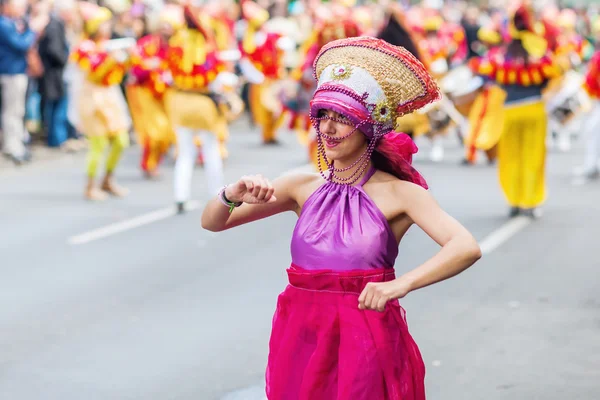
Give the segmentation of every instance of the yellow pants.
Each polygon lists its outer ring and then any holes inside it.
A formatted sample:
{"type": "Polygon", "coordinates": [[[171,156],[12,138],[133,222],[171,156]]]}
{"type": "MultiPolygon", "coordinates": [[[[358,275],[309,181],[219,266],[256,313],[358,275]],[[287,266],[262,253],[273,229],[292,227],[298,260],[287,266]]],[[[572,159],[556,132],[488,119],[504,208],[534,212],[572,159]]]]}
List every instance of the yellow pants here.
{"type": "Polygon", "coordinates": [[[129,146],[129,135],[127,131],[122,131],[116,134],[108,136],[93,136],[89,138],[89,148],[87,158],[87,173],[88,177],[92,178],[96,177],[98,166],[104,154],[107,147],[111,145],[110,151],[107,158],[105,167],[108,174],[112,173],[116,167],[120,159],[124,149],[129,146]]]}
{"type": "MultiPolygon", "coordinates": [[[[206,131],[211,132],[219,138],[221,155],[223,159],[228,158],[228,152],[226,147],[226,143],[229,137],[228,123],[224,115],[220,110],[218,105],[212,99],[206,95],[197,93],[189,93],[178,91],[174,89],[166,91],[165,97],[165,107],[169,119],[175,128],[183,127],[199,131],[206,131]]],[[[197,146],[201,146],[201,142],[198,137],[195,142],[197,146]]]]}
{"type": "Polygon", "coordinates": [[[505,119],[503,132],[498,145],[498,155],[499,177],[500,183],[508,203],[513,207],[526,208],[532,208],[540,206],[546,200],[545,172],[547,119],[544,103],[540,101],[523,105],[505,106],[505,119]]]}

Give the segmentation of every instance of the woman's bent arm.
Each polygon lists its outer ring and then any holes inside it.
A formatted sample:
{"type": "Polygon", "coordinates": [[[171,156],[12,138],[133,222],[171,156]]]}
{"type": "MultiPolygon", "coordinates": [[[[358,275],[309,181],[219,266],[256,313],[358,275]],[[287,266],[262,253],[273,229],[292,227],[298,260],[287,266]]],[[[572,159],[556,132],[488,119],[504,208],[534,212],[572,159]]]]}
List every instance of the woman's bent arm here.
{"type": "Polygon", "coordinates": [[[371,282],[366,285],[359,297],[358,304],[359,309],[364,309],[384,311],[387,301],[404,297],[410,292],[447,279],[460,273],[476,262],[481,256],[480,248],[474,238],[460,223],[443,211],[430,194],[419,186],[406,182],[400,182],[395,197],[401,199],[407,203],[403,207],[403,212],[407,215],[434,240],[443,247],[440,252],[420,266],[390,282],[378,283],[371,282]]]}
{"type": "Polygon", "coordinates": [[[295,211],[298,207],[295,197],[295,189],[299,180],[299,176],[295,175],[282,176],[271,183],[261,175],[243,177],[233,185],[228,186],[225,195],[231,202],[244,202],[241,206],[237,208],[230,214],[229,208],[224,205],[218,197],[211,199],[203,211],[201,222],[203,228],[210,231],[217,232],[225,230],[287,211],[295,211]]]}
{"type": "Polygon", "coordinates": [[[481,256],[481,251],[478,244],[472,235],[459,222],[442,210],[432,196],[425,190],[415,185],[408,184],[406,192],[409,193],[406,212],[413,222],[417,225],[442,247],[438,253],[420,266],[401,277],[407,284],[410,291],[425,287],[457,275],[475,263],[481,256]]]}

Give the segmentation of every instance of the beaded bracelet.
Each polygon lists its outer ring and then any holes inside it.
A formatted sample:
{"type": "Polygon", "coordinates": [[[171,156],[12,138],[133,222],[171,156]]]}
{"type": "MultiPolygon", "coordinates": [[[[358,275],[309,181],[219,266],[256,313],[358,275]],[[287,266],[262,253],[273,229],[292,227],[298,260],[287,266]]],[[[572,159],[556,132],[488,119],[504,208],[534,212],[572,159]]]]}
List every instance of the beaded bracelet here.
{"type": "Polygon", "coordinates": [[[218,196],[219,200],[226,206],[229,208],[229,213],[231,214],[235,208],[239,207],[244,203],[242,202],[232,202],[226,198],[225,193],[227,186],[225,186],[219,191],[218,196]]]}

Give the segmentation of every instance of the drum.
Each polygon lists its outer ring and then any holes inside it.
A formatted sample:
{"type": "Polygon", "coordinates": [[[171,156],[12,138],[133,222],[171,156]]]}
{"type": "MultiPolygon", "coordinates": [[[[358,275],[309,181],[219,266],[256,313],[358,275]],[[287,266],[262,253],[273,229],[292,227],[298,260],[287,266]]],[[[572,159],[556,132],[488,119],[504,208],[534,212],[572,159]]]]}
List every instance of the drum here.
{"type": "Polygon", "coordinates": [[[452,92],[449,96],[455,107],[463,116],[468,117],[470,111],[475,101],[483,90],[485,82],[480,76],[473,76],[465,86],[452,92]]]}
{"type": "Polygon", "coordinates": [[[457,91],[462,89],[473,77],[473,74],[468,66],[461,66],[454,68],[444,75],[444,77],[439,80],[439,85],[442,92],[446,94],[450,94],[457,91]]]}
{"type": "Polygon", "coordinates": [[[452,121],[449,115],[439,103],[436,103],[425,111],[428,118],[431,130],[430,134],[438,134],[445,133],[450,126],[452,121]]]}
{"type": "Polygon", "coordinates": [[[227,92],[220,95],[220,108],[228,122],[231,122],[238,119],[245,109],[244,103],[241,97],[235,92],[227,92]]]}

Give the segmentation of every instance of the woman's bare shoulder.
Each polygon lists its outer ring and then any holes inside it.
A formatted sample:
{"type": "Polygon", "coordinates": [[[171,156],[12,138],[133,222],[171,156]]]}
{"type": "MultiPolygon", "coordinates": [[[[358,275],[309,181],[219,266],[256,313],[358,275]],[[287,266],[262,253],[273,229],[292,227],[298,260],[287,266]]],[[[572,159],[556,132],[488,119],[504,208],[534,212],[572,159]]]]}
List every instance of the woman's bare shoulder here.
{"type": "Polygon", "coordinates": [[[372,178],[373,184],[373,192],[382,197],[386,203],[394,204],[394,212],[391,214],[398,214],[406,212],[408,205],[425,197],[429,198],[431,196],[426,189],[412,182],[401,179],[391,174],[379,170],[372,178]]]}
{"type": "Polygon", "coordinates": [[[382,171],[377,171],[377,173],[373,176],[372,181],[375,183],[380,183],[391,191],[399,194],[405,192],[409,193],[422,192],[426,192],[428,191],[419,185],[412,182],[401,179],[389,173],[382,171]]]}
{"type": "Polygon", "coordinates": [[[294,198],[299,205],[303,204],[305,199],[325,181],[319,173],[301,172],[291,172],[283,175],[274,182],[282,189],[289,193],[290,197],[294,198]]]}
{"type": "Polygon", "coordinates": [[[381,183],[389,183],[391,182],[400,181],[400,179],[393,175],[384,171],[378,170],[377,170],[375,174],[371,177],[370,182],[381,183]]]}

